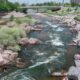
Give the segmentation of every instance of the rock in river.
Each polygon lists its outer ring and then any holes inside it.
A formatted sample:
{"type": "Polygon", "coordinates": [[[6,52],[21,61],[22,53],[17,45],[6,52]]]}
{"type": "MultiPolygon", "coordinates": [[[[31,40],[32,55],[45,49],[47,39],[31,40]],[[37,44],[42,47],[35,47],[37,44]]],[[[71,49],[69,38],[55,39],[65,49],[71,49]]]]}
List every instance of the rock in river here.
{"type": "Polygon", "coordinates": [[[14,52],[10,50],[4,50],[3,53],[0,53],[0,66],[9,65],[9,64],[13,64],[13,61],[14,63],[17,58],[18,57],[18,53],[16,52],[14,52]]]}
{"type": "Polygon", "coordinates": [[[18,42],[22,45],[26,45],[29,44],[33,45],[42,43],[43,42],[38,39],[34,38],[23,38],[18,42]]]}
{"type": "Polygon", "coordinates": [[[41,41],[35,38],[30,38],[29,40],[29,44],[34,45],[34,44],[38,44],[43,43],[41,41]]]}
{"type": "Polygon", "coordinates": [[[23,45],[27,45],[28,43],[28,38],[22,38],[19,40],[19,44],[23,45]]]}
{"type": "Polygon", "coordinates": [[[21,68],[26,68],[24,67],[29,66],[29,63],[20,58],[17,58],[16,61],[16,67],[21,68]]]}

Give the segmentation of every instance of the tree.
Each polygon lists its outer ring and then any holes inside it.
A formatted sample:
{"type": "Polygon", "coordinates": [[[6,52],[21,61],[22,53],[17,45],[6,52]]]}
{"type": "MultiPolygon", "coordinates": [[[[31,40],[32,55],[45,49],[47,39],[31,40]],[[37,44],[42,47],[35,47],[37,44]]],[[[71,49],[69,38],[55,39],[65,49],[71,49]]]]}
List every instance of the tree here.
{"type": "Polygon", "coordinates": [[[7,0],[0,0],[0,10],[1,12],[5,12],[8,11],[6,12],[14,10],[19,11],[20,7],[20,4],[18,3],[14,3],[10,2],[7,0]]]}

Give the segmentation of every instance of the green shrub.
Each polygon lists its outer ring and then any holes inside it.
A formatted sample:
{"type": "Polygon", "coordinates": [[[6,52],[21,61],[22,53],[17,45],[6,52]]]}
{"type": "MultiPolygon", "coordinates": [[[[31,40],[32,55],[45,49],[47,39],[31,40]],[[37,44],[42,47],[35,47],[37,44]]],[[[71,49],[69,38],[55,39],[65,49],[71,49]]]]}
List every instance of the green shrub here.
{"type": "Polygon", "coordinates": [[[3,45],[9,47],[7,46],[11,46],[11,49],[16,51],[20,50],[20,46],[18,44],[18,40],[23,36],[22,33],[24,31],[19,28],[15,27],[12,28],[4,27],[0,29],[0,45],[3,45]]]}
{"type": "Polygon", "coordinates": [[[22,23],[21,20],[17,19],[16,22],[17,24],[21,24],[22,23]]]}
{"type": "Polygon", "coordinates": [[[80,21],[80,16],[78,16],[74,18],[75,20],[80,21]]]}
{"type": "Polygon", "coordinates": [[[12,15],[11,14],[10,21],[13,21],[14,20],[14,16],[12,15]]]}
{"type": "Polygon", "coordinates": [[[21,47],[20,46],[16,44],[17,45],[9,46],[6,48],[9,49],[13,51],[17,51],[15,52],[20,51],[21,47]]]}
{"type": "Polygon", "coordinates": [[[68,7],[67,12],[71,12],[72,11],[70,7],[69,9],[68,7]]]}
{"type": "Polygon", "coordinates": [[[31,16],[25,16],[27,17],[16,18],[15,21],[17,24],[25,23],[30,24],[35,24],[36,20],[34,18],[33,20],[31,16]]]}

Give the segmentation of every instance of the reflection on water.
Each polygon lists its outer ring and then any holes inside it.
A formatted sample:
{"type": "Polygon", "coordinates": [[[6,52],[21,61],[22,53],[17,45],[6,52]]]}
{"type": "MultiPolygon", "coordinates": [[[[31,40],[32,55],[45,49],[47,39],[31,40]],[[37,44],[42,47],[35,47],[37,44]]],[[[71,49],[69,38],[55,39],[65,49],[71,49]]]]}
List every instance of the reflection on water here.
{"type": "Polygon", "coordinates": [[[11,73],[11,74],[4,76],[6,77],[1,78],[1,80],[54,80],[50,78],[49,75],[51,72],[56,71],[61,71],[64,66],[67,70],[69,67],[73,62],[69,62],[72,61],[73,61],[73,56],[77,51],[76,47],[74,46],[68,46],[68,45],[72,40],[74,36],[72,34],[67,27],[63,27],[58,24],[55,24],[51,22],[47,21],[44,24],[48,25],[46,26],[45,26],[43,31],[39,32],[33,32],[29,33],[28,37],[29,36],[30,37],[34,37],[39,39],[43,41],[43,44],[31,46],[29,46],[26,48],[22,47],[22,56],[26,59],[31,61],[32,63],[33,64],[29,67],[21,70],[17,69],[17,71],[11,73]]]}

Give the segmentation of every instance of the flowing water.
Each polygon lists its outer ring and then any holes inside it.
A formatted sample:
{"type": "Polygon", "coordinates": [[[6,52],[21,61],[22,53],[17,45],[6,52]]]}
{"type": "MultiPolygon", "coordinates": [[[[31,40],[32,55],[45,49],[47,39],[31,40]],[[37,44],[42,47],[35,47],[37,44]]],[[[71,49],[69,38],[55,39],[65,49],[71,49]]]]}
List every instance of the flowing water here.
{"type": "Polygon", "coordinates": [[[65,67],[66,71],[70,66],[71,64],[72,66],[73,60],[73,56],[77,51],[77,50],[76,46],[71,46],[67,45],[72,41],[72,39],[76,36],[74,35],[70,32],[68,27],[66,25],[62,24],[60,24],[56,21],[51,21],[51,19],[49,18],[45,18],[41,17],[34,15],[36,16],[32,16],[35,18],[41,22],[41,23],[44,27],[45,28],[41,31],[39,32],[34,32],[34,31],[28,34],[28,37],[32,37],[37,38],[43,41],[43,43],[39,45],[29,46],[25,48],[26,47],[22,47],[22,52],[21,50],[22,56],[22,57],[32,62],[32,65],[27,68],[23,69],[14,69],[9,72],[7,73],[9,74],[2,74],[2,76],[0,80],[51,80],[51,78],[49,76],[51,72],[56,71],[60,71],[65,67]]]}

